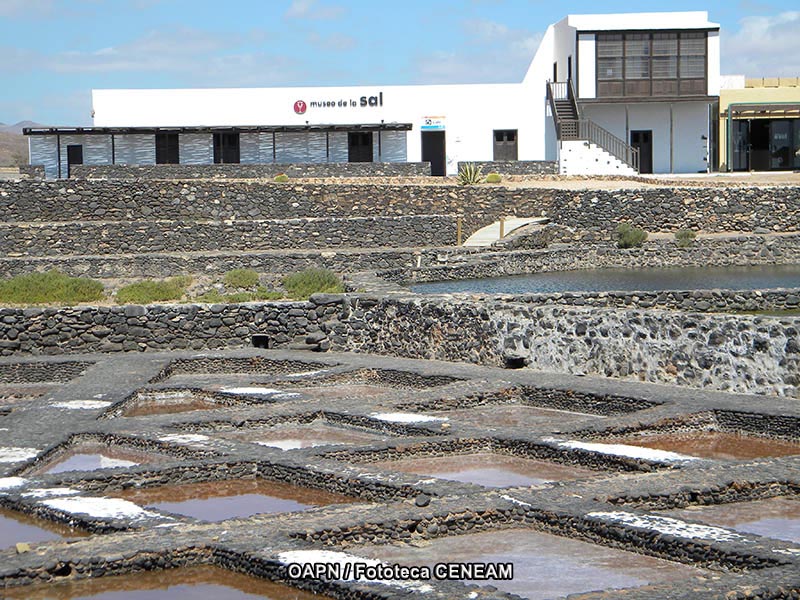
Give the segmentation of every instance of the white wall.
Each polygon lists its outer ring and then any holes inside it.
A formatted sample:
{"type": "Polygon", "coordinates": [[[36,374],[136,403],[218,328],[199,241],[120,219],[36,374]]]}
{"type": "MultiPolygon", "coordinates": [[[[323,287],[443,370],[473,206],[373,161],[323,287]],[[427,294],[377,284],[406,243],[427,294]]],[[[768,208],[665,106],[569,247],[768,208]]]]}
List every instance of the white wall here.
{"type": "MultiPolygon", "coordinates": [[[[568,25],[567,18],[555,24],[554,29],[554,41],[553,58],[551,62],[557,63],[557,81],[566,81],[568,74],[568,57],[572,55],[573,67],[573,77],[575,77],[576,69],[576,30],[568,25]]],[[[552,71],[549,78],[552,79],[552,71]]]]}
{"type": "Polygon", "coordinates": [[[650,103],[628,104],[628,123],[626,128],[625,105],[584,105],[584,112],[586,116],[624,141],[630,144],[630,130],[652,130],[653,150],[653,173],[692,173],[706,170],[705,153],[705,142],[700,138],[704,135],[708,136],[708,105],[702,102],[666,103],[648,102],[650,103]],[[670,147],[670,107],[672,111],[672,151],[670,147]],[[672,155],[672,166],[669,160],[672,155]]]}
{"type": "Polygon", "coordinates": [[[578,85],[577,93],[579,98],[586,99],[596,98],[596,38],[595,34],[580,34],[578,38],[578,49],[577,53],[579,62],[577,75],[578,85]]]}
{"type": "Polygon", "coordinates": [[[708,95],[713,96],[719,96],[721,87],[720,58],[720,40],[719,31],[712,31],[708,33],[707,46],[708,51],[707,55],[708,75],[708,95]]]}

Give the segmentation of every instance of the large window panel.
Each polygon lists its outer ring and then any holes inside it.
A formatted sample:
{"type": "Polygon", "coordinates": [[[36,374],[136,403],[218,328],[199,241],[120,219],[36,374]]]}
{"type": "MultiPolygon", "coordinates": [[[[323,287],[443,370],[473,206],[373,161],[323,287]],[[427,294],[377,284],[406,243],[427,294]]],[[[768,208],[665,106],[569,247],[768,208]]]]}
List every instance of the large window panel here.
{"type": "Polygon", "coordinates": [[[598,97],[638,97],[661,96],[702,95],[707,94],[707,32],[630,32],[617,34],[596,34],[597,52],[596,65],[598,97]]]}
{"type": "Polygon", "coordinates": [[[621,80],[623,77],[623,60],[620,56],[619,58],[598,58],[598,79],[603,80],[621,80]]]}

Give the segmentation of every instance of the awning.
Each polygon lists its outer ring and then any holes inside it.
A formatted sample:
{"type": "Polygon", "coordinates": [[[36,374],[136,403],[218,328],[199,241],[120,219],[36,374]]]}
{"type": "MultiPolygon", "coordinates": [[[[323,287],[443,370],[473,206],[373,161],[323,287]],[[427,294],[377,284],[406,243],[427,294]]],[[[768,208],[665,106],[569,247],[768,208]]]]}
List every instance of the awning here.
{"type": "Polygon", "coordinates": [[[265,125],[243,126],[187,126],[165,127],[37,127],[23,128],[23,135],[97,135],[179,133],[248,133],[271,132],[329,132],[370,131],[407,131],[412,129],[412,123],[392,123],[354,124],[320,124],[298,125],[265,125]]]}
{"type": "Polygon", "coordinates": [[[800,117],[800,102],[795,103],[789,102],[788,103],[738,104],[731,104],[728,109],[728,113],[723,113],[724,116],[729,113],[733,118],[740,117],[738,118],[748,117],[785,116],[800,117]]]}

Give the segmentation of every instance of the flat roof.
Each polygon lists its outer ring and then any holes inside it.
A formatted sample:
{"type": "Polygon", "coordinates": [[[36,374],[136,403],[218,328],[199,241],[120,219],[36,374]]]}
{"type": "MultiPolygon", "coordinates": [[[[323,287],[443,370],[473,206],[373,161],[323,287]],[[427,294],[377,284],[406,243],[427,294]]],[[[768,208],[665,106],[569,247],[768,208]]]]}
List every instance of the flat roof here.
{"type": "Polygon", "coordinates": [[[126,127],[33,127],[23,128],[23,135],[97,135],[130,134],[181,133],[247,133],[270,132],[325,132],[348,131],[407,131],[412,129],[412,123],[392,123],[356,124],[327,124],[227,126],[126,127]]]}
{"type": "Polygon", "coordinates": [[[641,30],[688,30],[692,29],[707,30],[715,30],[720,28],[720,24],[709,21],[707,11],[686,11],[682,12],[659,12],[568,15],[565,19],[568,25],[580,31],[618,31],[641,30]]]}

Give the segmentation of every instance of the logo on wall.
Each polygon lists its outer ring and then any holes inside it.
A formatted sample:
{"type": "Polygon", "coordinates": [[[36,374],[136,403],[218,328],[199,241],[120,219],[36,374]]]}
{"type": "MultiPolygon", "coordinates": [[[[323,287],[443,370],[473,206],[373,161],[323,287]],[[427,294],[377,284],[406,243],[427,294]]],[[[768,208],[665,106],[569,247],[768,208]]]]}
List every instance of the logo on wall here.
{"type": "Polygon", "coordinates": [[[307,109],[307,105],[305,101],[301,100],[299,100],[294,103],[294,112],[301,115],[305,113],[307,109]]]}

